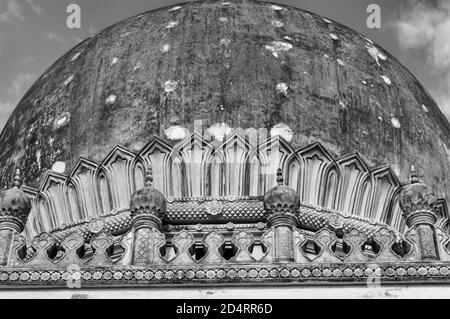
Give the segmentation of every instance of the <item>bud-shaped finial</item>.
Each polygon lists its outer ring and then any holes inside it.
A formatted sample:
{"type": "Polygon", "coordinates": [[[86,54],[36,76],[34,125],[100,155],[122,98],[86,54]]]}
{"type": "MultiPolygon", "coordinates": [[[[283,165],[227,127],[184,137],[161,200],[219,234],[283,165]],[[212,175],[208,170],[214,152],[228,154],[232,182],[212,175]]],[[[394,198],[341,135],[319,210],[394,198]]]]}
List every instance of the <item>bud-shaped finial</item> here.
{"type": "Polygon", "coordinates": [[[2,213],[0,217],[0,228],[5,227],[11,228],[20,233],[24,228],[31,210],[31,202],[29,196],[21,189],[22,185],[22,180],[20,171],[18,168],[13,176],[12,188],[0,192],[0,210],[2,213]]]}
{"type": "Polygon", "coordinates": [[[283,173],[281,168],[279,168],[277,172],[277,182],[279,186],[282,186],[284,184],[284,180],[283,173]]]}
{"type": "Polygon", "coordinates": [[[154,225],[158,229],[162,228],[162,223],[165,217],[167,206],[167,201],[164,195],[153,186],[153,170],[149,167],[146,172],[145,184],[144,188],[138,190],[130,197],[130,205],[131,215],[133,219],[134,227],[142,222],[145,226],[151,220],[150,224],[154,225]]]}
{"type": "Polygon", "coordinates": [[[277,180],[278,185],[271,189],[265,194],[264,199],[264,206],[266,211],[272,214],[276,213],[285,212],[293,213],[297,212],[300,206],[300,198],[297,192],[293,189],[289,187],[284,185],[283,169],[279,168],[277,172],[277,180]]]}
{"type": "Polygon", "coordinates": [[[420,182],[418,177],[417,172],[414,165],[411,166],[410,178],[410,182],[411,184],[415,184],[420,182]]]}
{"type": "Polygon", "coordinates": [[[404,185],[399,196],[399,204],[404,216],[406,220],[406,224],[410,227],[422,223],[426,220],[428,224],[434,225],[437,221],[437,217],[434,211],[434,204],[436,201],[436,197],[432,187],[419,180],[417,172],[413,164],[412,166],[410,176],[410,184],[404,185]]]}
{"type": "Polygon", "coordinates": [[[13,188],[17,189],[21,188],[22,184],[22,177],[21,179],[20,169],[18,168],[15,173],[14,175],[13,182],[13,188]]]}
{"type": "Polygon", "coordinates": [[[147,170],[146,174],[145,185],[146,188],[153,188],[153,171],[151,167],[150,166],[147,170]]]}

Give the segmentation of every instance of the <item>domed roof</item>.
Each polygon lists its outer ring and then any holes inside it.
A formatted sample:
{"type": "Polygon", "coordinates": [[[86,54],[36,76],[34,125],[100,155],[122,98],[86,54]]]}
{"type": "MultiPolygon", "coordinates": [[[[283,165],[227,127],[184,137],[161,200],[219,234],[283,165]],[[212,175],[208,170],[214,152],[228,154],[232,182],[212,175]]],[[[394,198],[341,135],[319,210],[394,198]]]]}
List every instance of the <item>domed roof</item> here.
{"type": "Polygon", "coordinates": [[[16,167],[20,167],[27,185],[37,187],[44,173],[50,169],[68,173],[81,156],[100,162],[117,143],[137,152],[156,134],[166,139],[165,131],[172,126],[172,132],[194,131],[194,120],[202,120],[204,129],[221,122],[235,128],[272,128],[283,123],[293,131],[291,145],[298,147],[317,141],[339,156],[357,150],[371,166],[391,164],[405,183],[411,164],[415,164],[425,182],[435,187],[438,194],[448,192],[450,167],[450,126],[436,104],[413,75],[392,56],[370,40],[343,25],[300,9],[246,0],[228,2],[216,1],[194,2],[144,13],[114,25],[81,43],[62,57],[38,79],[17,106],[0,137],[0,186],[6,186],[16,167]]]}

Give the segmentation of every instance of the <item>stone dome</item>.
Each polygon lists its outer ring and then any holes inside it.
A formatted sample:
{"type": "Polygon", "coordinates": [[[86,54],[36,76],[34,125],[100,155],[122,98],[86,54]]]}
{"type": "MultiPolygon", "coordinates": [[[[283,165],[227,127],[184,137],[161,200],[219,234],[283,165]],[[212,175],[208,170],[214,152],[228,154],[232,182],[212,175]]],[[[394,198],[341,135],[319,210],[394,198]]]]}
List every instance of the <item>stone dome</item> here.
{"type": "Polygon", "coordinates": [[[19,103],[0,136],[0,187],[6,187],[16,168],[21,168],[26,186],[37,187],[47,169],[68,174],[81,156],[99,162],[118,144],[138,152],[155,134],[173,143],[167,135],[183,136],[186,130],[194,132],[194,120],[202,120],[204,129],[224,122],[232,128],[277,128],[296,148],[318,141],[337,156],[356,151],[372,166],[390,164],[405,183],[411,166],[415,165],[423,181],[433,186],[439,196],[448,192],[450,167],[450,125],[434,101],[412,74],[385,50],[360,34],[338,23],[301,9],[250,0],[193,2],[147,12],[118,23],[79,44],[61,58],[38,79],[19,103]]]}

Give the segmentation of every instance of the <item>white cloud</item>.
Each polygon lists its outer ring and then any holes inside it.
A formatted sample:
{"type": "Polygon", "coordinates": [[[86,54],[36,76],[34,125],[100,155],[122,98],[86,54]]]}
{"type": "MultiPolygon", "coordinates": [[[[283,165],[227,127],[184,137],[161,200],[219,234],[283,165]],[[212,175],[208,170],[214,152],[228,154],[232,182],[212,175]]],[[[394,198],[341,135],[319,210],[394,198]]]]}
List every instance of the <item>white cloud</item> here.
{"type": "Polygon", "coordinates": [[[0,101],[0,133],[3,129],[3,128],[12,112],[14,108],[14,105],[10,102],[4,102],[0,101]]]}
{"type": "Polygon", "coordinates": [[[41,7],[34,3],[34,0],[26,0],[26,2],[30,5],[34,12],[38,14],[39,15],[43,13],[43,9],[41,7]]]}
{"type": "Polygon", "coordinates": [[[28,64],[36,61],[36,57],[32,56],[28,56],[24,58],[19,61],[23,64],[28,64]]]}
{"type": "Polygon", "coordinates": [[[11,22],[15,19],[17,19],[24,20],[25,18],[23,14],[24,9],[23,8],[18,2],[17,0],[0,0],[0,23],[3,22],[11,22]]]}
{"type": "Polygon", "coordinates": [[[46,32],[45,35],[46,38],[51,41],[55,41],[59,43],[64,43],[64,39],[60,34],[52,32],[46,32]]]}
{"type": "Polygon", "coordinates": [[[403,49],[423,53],[426,57],[432,74],[440,78],[441,85],[431,90],[442,110],[450,117],[450,43],[449,39],[450,31],[450,1],[446,0],[438,0],[433,2],[422,0],[413,0],[404,3],[400,14],[400,18],[395,24],[400,45],[403,49]]]}
{"type": "Polygon", "coordinates": [[[20,98],[25,92],[25,91],[32,82],[36,79],[36,75],[32,73],[27,73],[25,74],[21,74],[17,75],[10,87],[7,89],[9,95],[13,98],[20,98]]]}

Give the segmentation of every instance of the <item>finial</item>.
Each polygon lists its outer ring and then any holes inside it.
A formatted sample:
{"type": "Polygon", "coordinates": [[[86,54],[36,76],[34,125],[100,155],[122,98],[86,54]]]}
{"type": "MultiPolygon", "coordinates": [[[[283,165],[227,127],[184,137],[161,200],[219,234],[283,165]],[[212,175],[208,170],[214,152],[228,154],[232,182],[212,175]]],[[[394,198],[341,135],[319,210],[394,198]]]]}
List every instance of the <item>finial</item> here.
{"type": "Polygon", "coordinates": [[[148,188],[152,188],[153,186],[153,171],[151,167],[150,166],[147,170],[145,182],[145,187],[148,188]]]}
{"type": "Polygon", "coordinates": [[[16,171],[13,180],[13,188],[17,189],[21,188],[22,182],[21,174],[20,173],[20,169],[16,169],[16,171]]]}
{"type": "Polygon", "coordinates": [[[284,180],[283,173],[281,168],[279,168],[277,172],[277,182],[279,186],[282,186],[284,184],[284,180]]]}
{"type": "Polygon", "coordinates": [[[411,166],[410,179],[410,183],[413,184],[419,183],[419,181],[417,173],[414,165],[411,166]]]}

